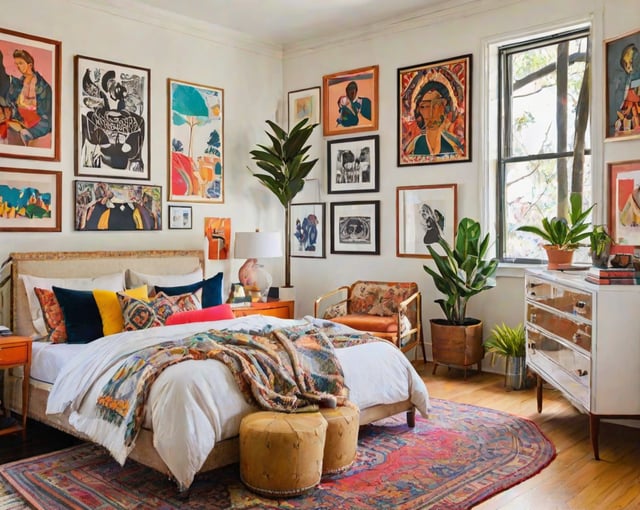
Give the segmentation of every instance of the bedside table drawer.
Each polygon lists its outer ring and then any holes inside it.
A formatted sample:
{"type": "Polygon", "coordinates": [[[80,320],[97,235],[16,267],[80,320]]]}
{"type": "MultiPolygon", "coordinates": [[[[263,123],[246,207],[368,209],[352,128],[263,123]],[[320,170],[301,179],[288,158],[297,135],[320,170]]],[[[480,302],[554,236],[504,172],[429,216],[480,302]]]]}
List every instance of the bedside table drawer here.
{"type": "Polygon", "coordinates": [[[28,345],[20,345],[18,346],[12,346],[0,348],[0,366],[3,365],[23,364],[27,362],[28,358],[28,345]]]}

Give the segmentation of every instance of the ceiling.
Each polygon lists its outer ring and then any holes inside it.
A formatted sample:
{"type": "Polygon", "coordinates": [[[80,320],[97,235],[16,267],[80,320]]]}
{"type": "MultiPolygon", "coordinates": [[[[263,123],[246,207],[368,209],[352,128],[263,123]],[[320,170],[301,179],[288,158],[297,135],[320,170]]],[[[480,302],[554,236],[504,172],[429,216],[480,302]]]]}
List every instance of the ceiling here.
{"type": "Polygon", "coordinates": [[[336,34],[346,35],[350,30],[361,30],[366,26],[414,17],[426,11],[455,4],[468,3],[473,0],[454,1],[450,0],[180,0],[136,0],[138,3],[206,22],[251,35],[256,38],[285,46],[303,41],[336,34]]]}

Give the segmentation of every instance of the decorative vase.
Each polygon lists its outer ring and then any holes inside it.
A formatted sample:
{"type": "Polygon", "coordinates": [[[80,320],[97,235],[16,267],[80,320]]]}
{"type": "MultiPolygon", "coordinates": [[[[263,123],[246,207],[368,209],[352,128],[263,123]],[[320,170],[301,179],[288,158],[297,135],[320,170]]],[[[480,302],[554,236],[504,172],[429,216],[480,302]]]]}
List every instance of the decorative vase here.
{"type": "Polygon", "coordinates": [[[526,358],[523,356],[513,357],[509,355],[506,359],[505,386],[514,390],[526,389],[526,358]]]}
{"type": "Polygon", "coordinates": [[[574,250],[572,249],[563,249],[553,245],[543,245],[547,253],[548,263],[548,269],[553,270],[565,269],[571,267],[574,250]]]}
{"type": "Polygon", "coordinates": [[[610,247],[608,246],[602,249],[601,253],[598,255],[591,251],[591,255],[592,265],[599,268],[607,268],[609,263],[610,251],[610,247]]]}

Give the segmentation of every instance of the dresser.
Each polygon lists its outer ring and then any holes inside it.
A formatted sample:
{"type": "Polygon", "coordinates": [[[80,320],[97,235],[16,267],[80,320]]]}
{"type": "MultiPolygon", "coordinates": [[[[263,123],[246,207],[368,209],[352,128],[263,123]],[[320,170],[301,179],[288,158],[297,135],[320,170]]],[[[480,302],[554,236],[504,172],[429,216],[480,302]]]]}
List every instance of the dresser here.
{"type": "MultiPolygon", "coordinates": [[[[18,367],[23,367],[24,373],[22,389],[22,420],[21,424],[17,424],[6,428],[0,429],[0,435],[22,431],[23,438],[26,438],[26,428],[28,408],[29,390],[29,382],[32,348],[32,339],[28,337],[14,336],[9,336],[5,337],[0,337],[0,370],[18,367]]],[[[2,386],[0,395],[4,401],[4,388],[2,386]]]]}
{"type": "Polygon", "coordinates": [[[294,300],[280,300],[282,301],[259,302],[251,303],[250,305],[239,307],[233,307],[233,312],[236,317],[259,314],[286,319],[294,319],[294,300]]]}
{"type": "Polygon", "coordinates": [[[584,281],[584,271],[567,271],[527,270],[525,277],[525,322],[527,339],[526,354],[527,365],[537,376],[537,410],[542,413],[543,381],[556,388],[578,409],[589,414],[590,435],[595,459],[599,459],[598,435],[600,419],[640,418],[640,285],[596,285],[584,281]]]}

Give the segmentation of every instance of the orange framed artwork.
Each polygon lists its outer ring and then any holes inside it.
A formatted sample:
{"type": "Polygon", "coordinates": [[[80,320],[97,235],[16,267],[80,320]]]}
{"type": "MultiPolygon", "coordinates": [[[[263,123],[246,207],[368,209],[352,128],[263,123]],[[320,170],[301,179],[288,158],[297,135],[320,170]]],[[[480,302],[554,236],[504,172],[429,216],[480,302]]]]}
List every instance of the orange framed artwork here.
{"type": "Polygon", "coordinates": [[[609,215],[608,222],[609,232],[615,243],[619,245],[625,245],[640,246],[640,160],[633,161],[615,162],[608,164],[609,174],[609,215]]]}
{"type": "Polygon", "coordinates": [[[373,131],[378,129],[378,75],[379,67],[375,65],[323,76],[323,99],[322,103],[323,115],[323,135],[327,136],[366,131],[373,131]]]}

